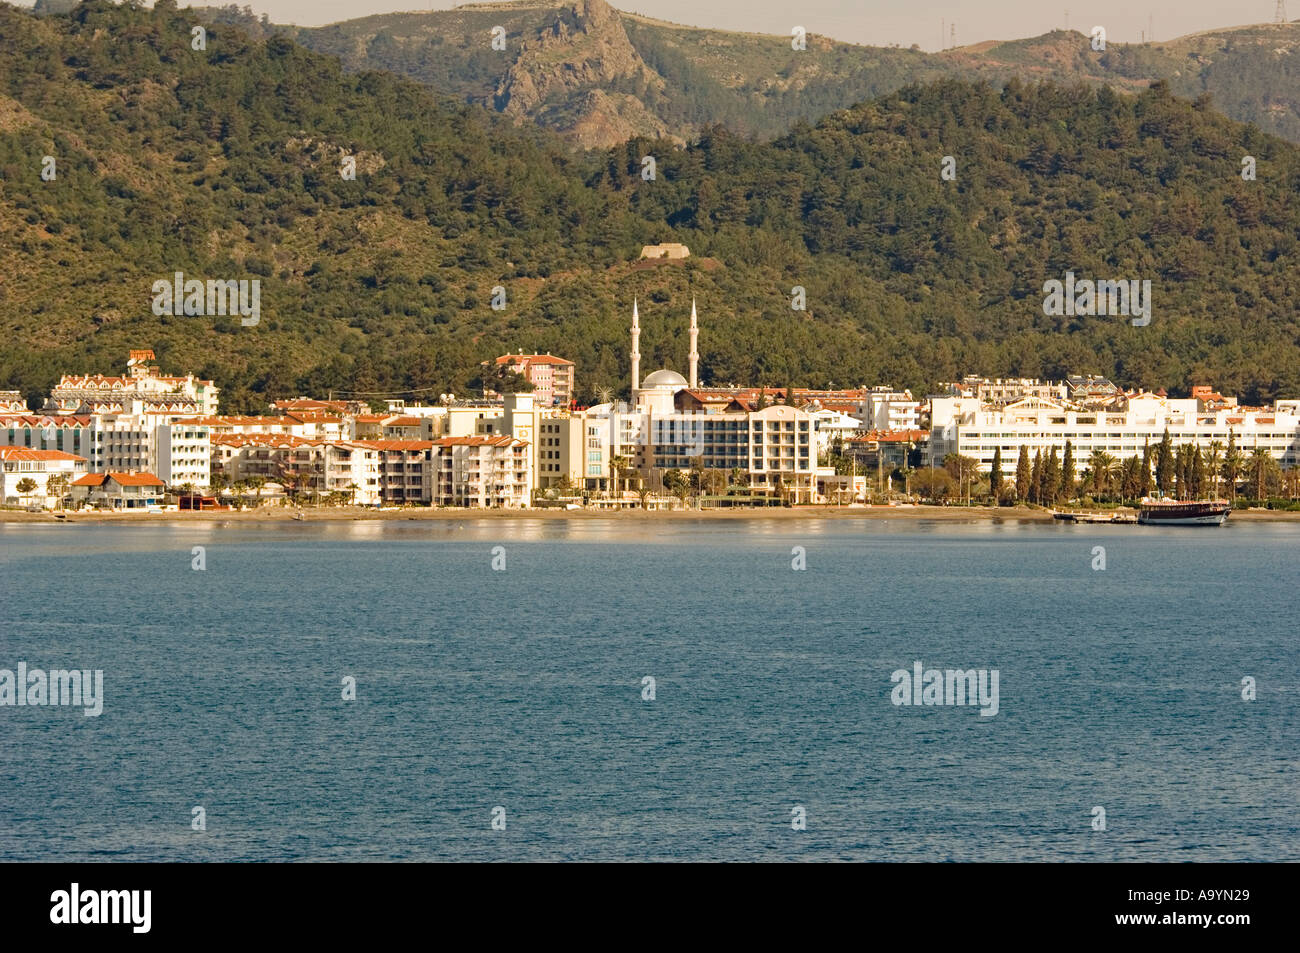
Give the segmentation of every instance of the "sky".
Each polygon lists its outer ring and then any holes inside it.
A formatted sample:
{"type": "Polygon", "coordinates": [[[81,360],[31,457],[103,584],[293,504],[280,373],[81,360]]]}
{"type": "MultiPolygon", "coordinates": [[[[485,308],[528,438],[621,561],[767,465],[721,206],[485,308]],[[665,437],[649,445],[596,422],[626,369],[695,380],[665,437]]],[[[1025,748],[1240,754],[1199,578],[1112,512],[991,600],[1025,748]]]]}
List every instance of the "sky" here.
{"type": "MultiPolygon", "coordinates": [[[[612,0],[616,8],[682,24],[711,28],[788,35],[794,25],[840,40],[873,45],[917,45],[928,51],[949,45],[947,27],[955,24],[957,45],[1034,36],[1068,25],[1084,34],[1097,24],[1105,27],[1108,41],[1139,42],[1150,21],[1155,40],[1168,40],[1185,34],[1229,26],[1273,21],[1277,0],[1241,0],[1232,4],[1217,0],[1054,0],[986,0],[976,3],[953,0],[634,0],[612,0]]],[[[291,0],[189,0],[194,5],[219,5],[231,1],[269,15],[273,22],[312,26],[386,12],[451,8],[459,4],[446,0],[291,0]]],[[[1300,19],[1300,0],[1290,0],[1289,19],[1300,19]]]]}

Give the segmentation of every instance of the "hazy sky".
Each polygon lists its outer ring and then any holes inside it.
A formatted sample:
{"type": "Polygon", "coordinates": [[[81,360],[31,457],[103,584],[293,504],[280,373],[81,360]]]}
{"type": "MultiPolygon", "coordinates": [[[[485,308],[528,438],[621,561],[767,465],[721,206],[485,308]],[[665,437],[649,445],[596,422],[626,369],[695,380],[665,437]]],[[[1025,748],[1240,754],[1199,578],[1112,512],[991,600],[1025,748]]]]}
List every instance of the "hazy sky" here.
{"type": "MultiPolygon", "coordinates": [[[[1232,4],[1216,0],[1096,0],[1086,3],[1069,0],[990,0],[974,3],[951,0],[663,0],[613,0],[616,8],[688,25],[788,35],[793,25],[846,41],[878,45],[918,43],[926,51],[940,48],[941,23],[956,24],[957,44],[1034,36],[1067,25],[1081,33],[1098,24],[1106,27],[1108,40],[1138,42],[1150,16],[1157,41],[1219,27],[1273,21],[1277,0],[1241,0],[1232,4]]],[[[443,0],[355,0],[189,0],[196,5],[235,2],[269,14],[272,21],[316,25],[390,11],[446,9],[459,4],[443,0]]],[[[1300,20],[1300,0],[1291,0],[1288,18],[1300,20]]]]}

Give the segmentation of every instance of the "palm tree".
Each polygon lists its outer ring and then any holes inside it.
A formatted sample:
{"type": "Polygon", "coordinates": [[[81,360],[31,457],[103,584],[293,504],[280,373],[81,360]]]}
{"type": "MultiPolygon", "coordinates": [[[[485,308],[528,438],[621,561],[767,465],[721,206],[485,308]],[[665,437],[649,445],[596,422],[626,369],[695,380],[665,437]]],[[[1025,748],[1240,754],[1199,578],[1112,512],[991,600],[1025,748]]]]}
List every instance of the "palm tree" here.
{"type": "Polygon", "coordinates": [[[1256,483],[1257,494],[1255,498],[1258,502],[1265,498],[1265,481],[1273,458],[1267,449],[1259,448],[1253,451],[1250,460],[1250,472],[1256,483]]]}
{"type": "Polygon", "coordinates": [[[1300,468],[1293,467],[1284,471],[1282,480],[1285,493],[1289,499],[1294,500],[1300,497],[1300,468]]]}
{"type": "Polygon", "coordinates": [[[629,463],[629,458],[625,455],[616,455],[611,458],[611,485],[613,497],[619,499],[619,478],[620,472],[628,467],[629,463]]]}
{"type": "Polygon", "coordinates": [[[1224,480],[1229,484],[1231,499],[1235,500],[1237,491],[1237,483],[1245,469],[1246,459],[1230,442],[1229,447],[1225,454],[1221,469],[1224,480]]]}
{"type": "Polygon", "coordinates": [[[1109,492],[1119,465],[1115,457],[1104,451],[1094,450],[1089,459],[1089,466],[1095,496],[1100,497],[1103,491],[1109,492]]]}
{"type": "Polygon", "coordinates": [[[69,483],[67,476],[62,474],[53,474],[47,478],[47,494],[56,497],[56,509],[63,510],[64,497],[68,491],[69,483]]]}
{"type": "Polygon", "coordinates": [[[1207,471],[1211,480],[1212,490],[1211,495],[1213,499],[1218,499],[1220,476],[1220,471],[1223,459],[1224,444],[1216,439],[1209,444],[1206,460],[1207,471]]]}
{"type": "Polygon", "coordinates": [[[904,480],[904,494],[909,500],[911,496],[910,491],[910,478],[915,473],[915,469],[909,466],[905,466],[896,471],[901,474],[904,480]]]}

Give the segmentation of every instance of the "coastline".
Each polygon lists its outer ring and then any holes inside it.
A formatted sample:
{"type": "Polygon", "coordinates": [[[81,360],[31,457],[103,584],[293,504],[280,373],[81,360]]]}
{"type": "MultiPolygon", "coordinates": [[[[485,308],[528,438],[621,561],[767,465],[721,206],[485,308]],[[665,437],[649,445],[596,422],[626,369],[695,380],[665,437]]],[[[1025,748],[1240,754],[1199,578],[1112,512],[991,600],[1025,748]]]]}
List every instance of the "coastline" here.
{"type": "MultiPolygon", "coordinates": [[[[1053,523],[1052,511],[1035,507],[932,506],[919,504],[905,507],[874,506],[854,507],[819,506],[652,511],[639,509],[605,510],[519,509],[405,509],[384,511],[360,507],[304,509],[305,522],[336,521],[396,521],[494,519],[595,520],[609,519],[639,521],[724,520],[878,519],[1053,523]]],[[[278,507],[248,511],[213,511],[146,513],[120,513],[98,512],[54,514],[0,511],[0,523],[138,523],[235,522],[295,522],[292,509],[278,507]]],[[[1300,520],[1300,511],[1233,510],[1229,521],[1287,522],[1300,520]]]]}

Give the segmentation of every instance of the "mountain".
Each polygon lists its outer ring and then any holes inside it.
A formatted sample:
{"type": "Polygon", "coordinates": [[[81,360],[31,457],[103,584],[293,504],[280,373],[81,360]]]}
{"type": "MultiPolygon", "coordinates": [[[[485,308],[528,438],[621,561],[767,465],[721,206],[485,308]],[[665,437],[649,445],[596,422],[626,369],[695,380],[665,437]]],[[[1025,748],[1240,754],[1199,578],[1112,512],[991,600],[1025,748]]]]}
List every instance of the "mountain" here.
{"type": "MultiPolygon", "coordinates": [[[[1300,22],[1226,28],[1159,43],[1109,44],[1104,52],[1092,51],[1089,36],[1063,29],[1032,39],[974,45],[932,54],[913,49],[862,46],[809,35],[804,52],[791,49],[791,38],[681,26],[615,10],[602,0],[523,0],[511,3],[468,5],[451,10],[370,16],[318,28],[279,27],[308,48],[338,56],[349,70],[383,69],[402,74],[449,94],[555,130],[581,148],[611,147],[634,135],[667,135],[684,143],[715,122],[743,135],[769,139],[835,110],[918,83],[948,78],[1002,82],[1010,78],[1104,85],[1131,92],[1163,79],[1174,93],[1191,99],[1206,93],[1225,115],[1300,142],[1300,22]],[[506,30],[506,50],[494,51],[489,42],[495,25],[506,30]]],[[[236,24],[254,19],[236,8],[204,9],[204,15],[236,24]]]]}
{"type": "Polygon", "coordinates": [[[152,347],[165,368],[214,377],[230,410],[248,410],[296,393],[468,393],[482,360],[518,348],[555,352],[576,361],[580,396],[627,389],[629,304],[641,300],[643,367],[684,367],[689,299],[699,299],[704,381],[803,386],[886,382],[922,391],[967,372],[1038,377],[1090,372],[1176,393],[1203,382],[1253,401],[1300,393],[1300,148],[1173,95],[1164,83],[1131,95],[1077,85],[941,81],[904,88],[760,143],[710,125],[687,147],[670,138],[636,138],[607,150],[576,153],[556,134],[384,72],[355,73],[269,29],[261,36],[211,23],[205,51],[191,48],[195,15],[163,0],[152,11],[95,0],[65,15],[38,17],[0,4],[0,305],[0,386],[42,396],[63,371],[118,372],[129,348],[152,347]],[[1152,323],[1136,328],[1123,318],[1044,315],[1043,284],[1073,270],[1079,277],[1152,281],[1152,323]],[[152,313],[152,285],[180,271],[188,278],[261,282],[261,321],[152,313]],[[637,262],[641,245],[661,241],[686,242],[693,256],[681,263],[637,262]],[[1257,180],[1240,178],[1244,155],[1257,159],[1257,180]],[[806,289],[807,310],[790,307],[795,286],[806,289]],[[956,181],[941,178],[944,156],[955,158],[956,181]],[[645,155],[658,159],[654,179],[641,177],[645,155]],[[340,174],[347,156],[357,160],[354,181],[340,174]]]}

